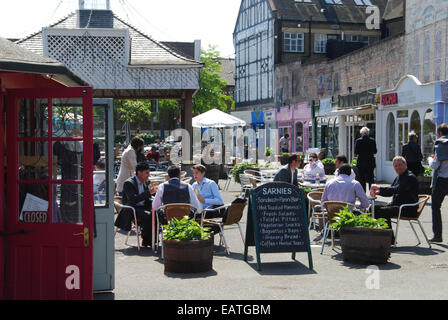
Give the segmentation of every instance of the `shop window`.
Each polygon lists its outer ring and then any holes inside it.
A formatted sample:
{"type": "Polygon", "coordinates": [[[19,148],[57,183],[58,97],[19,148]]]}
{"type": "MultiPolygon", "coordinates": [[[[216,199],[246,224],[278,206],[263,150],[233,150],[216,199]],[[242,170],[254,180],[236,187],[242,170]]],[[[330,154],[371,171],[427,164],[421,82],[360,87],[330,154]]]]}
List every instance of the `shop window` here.
{"type": "Polygon", "coordinates": [[[296,125],[296,129],[295,150],[297,152],[303,153],[304,152],[303,147],[303,126],[302,122],[297,122],[296,125]]]}
{"type": "Polygon", "coordinates": [[[412,114],[411,118],[410,129],[411,132],[415,132],[418,136],[419,137],[419,141],[421,141],[421,120],[418,111],[414,111],[412,114]]]}
{"type": "Polygon", "coordinates": [[[108,176],[107,172],[108,165],[106,156],[108,153],[107,147],[108,143],[107,136],[107,110],[105,106],[94,106],[93,113],[93,135],[94,139],[93,152],[93,158],[94,170],[93,183],[94,201],[95,207],[103,207],[108,205],[108,176]]]}
{"type": "Polygon", "coordinates": [[[434,147],[434,143],[436,139],[436,125],[433,120],[433,111],[430,109],[428,109],[425,114],[423,131],[424,131],[422,140],[421,141],[423,145],[423,152],[424,160],[426,160],[429,156],[433,154],[434,147]]]}
{"type": "Polygon", "coordinates": [[[386,159],[390,161],[392,161],[395,156],[395,118],[393,114],[394,113],[389,113],[387,120],[386,131],[387,146],[386,153],[386,159]]]}

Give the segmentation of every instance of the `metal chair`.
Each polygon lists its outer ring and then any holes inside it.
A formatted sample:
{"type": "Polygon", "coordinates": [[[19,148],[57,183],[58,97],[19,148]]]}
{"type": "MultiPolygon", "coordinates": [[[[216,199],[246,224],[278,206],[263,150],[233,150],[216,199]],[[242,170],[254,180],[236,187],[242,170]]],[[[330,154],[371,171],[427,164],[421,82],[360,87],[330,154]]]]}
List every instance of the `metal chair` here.
{"type": "Polygon", "coordinates": [[[235,202],[213,209],[208,209],[213,211],[227,208],[227,214],[223,218],[205,219],[203,221],[205,225],[209,224],[210,225],[219,227],[220,241],[220,245],[224,243],[226,250],[227,255],[231,254],[230,253],[228,245],[224,235],[224,226],[228,226],[236,224],[238,226],[243,243],[244,247],[244,238],[242,230],[240,225],[240,221],[243,215],[245,208],[247,204],[247,201],[242,202],[235,202]]]}
{"type": "Polygon", "coordinates": [[[309,202],[308,210],[309,222],[309,227],[310,231],[313,224],[315,230],[316,228],[316,224],[315,219],[316,217],[323,220],[321,221],[323,222],[325,218],[325,214],[323,211],[319,212],[315,212],[314,208],[315,208],[316,205],[321,205],[321,200],[324,192],[320,192],[314,191],[307,194],[307,198],[309,202]]]}
{"type": "MultiPolygon", "coordinates": [[[[419,195],[418,197],[419,201],[417,203],[411,204],[404,204],[400,206],[399,210],[399,214],[397,218],[396,225],[397,223],[395,234],[395,241],[393,245],[395,248],[397,241],[399,224],[400,220],[405,220],[409,221],[409,223],[418,241],[418,245],[421,243],[419,238],[413,226],[412,222],[416,221],[420,228],[425,238],[425,239],[431,249],[431,245],[421,224],[419,220],[421,214],[426,204],[430,197],[427,195],[419,195]],[[417,211],[417,216],[415,217],[402,217],[401,215],[403,208],[408,207],[415,207],[413,206],[418,206],[417,211]]],[[[396,219],[393,216],[392,219],[396,219]]]]}
{"type": "Polygon", "coordinates": [[[251,183],[249,177],[250,179],[251,175],[245,174],[239,174],[240,181],[241,187],[240,196],[244,193],[245,197],[247,193],[253,187],[251,183]]]}
{"type": "Polygon", "coordinates": [[[324,249],[326,238],[329,231],[331,231],[332,243],[332,248],[334,248],[334,231],[331,227],[331,225],[334,221],[332,220],[335,218],[335,214],[341,210],[346,206],[353,206],[353,204],[344,202],[336,201],[327,201],[323,203],[323,205],[326,211],[325,214],[327,221],[325,225],[324,232],[324,236],[322,241],[322,245],[320,254],[322,254],[324,249]]]}
{"type": "Polygon", "coordinates": [[[230,183],[232,179],[232,173],[231,173],[233,168],[230,166],[224,166],[226,171],[227,179],[223,188],[224,191],[227,191],[230,185],[230,183]]]}
{"type": "MultiPolygon", "coordinates": [[[[118,208],[118,212],[123,209],[127,209],[132,210],[134,217],[134,224],[136,232],[137,242],[137,246],[139,251],[140,251],[139,234],[139,230],[138,223],[136,215],[135,208],[134,208],[130,206],[124,205],[121,203],[117,201],[114,201],[114,206],[117,211],[118,208]]],[[[125,245],[128,245],[128,239],[130,234],[132,230],[132,226],[131,229],[127,234],[125,245]]],[[[118,228],[116,227],[115,231],[115,235],[117,234],[118,228]]]]}

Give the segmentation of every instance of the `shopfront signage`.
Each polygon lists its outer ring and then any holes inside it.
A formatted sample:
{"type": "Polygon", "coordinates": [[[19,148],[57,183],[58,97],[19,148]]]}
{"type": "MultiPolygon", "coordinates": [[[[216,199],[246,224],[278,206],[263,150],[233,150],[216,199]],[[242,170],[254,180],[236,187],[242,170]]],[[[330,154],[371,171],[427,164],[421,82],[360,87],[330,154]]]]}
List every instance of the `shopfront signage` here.
{"type": "Polygon", "coordinates": [[[319,116],[324,116],[328,114],[332,111],[332,98],[327,98],[329,99],[324,99],[320,100],[320,105],[319,116]]]}
{"type": "Polygon", "coordinates": [[[365,105],[370,104],[376,104],[377,102],[376,89],[372,89],[357,93],[356,93],[343,96],[339,96],[339,107],[342,108],[348,108],[365,105]]]}
{"type": "Polygon", "coordinates": [[[265,184],[251,191],[248,214],[245,247],[245,261],[247,261],[248,246],[256,246],[258,270],[261,270],[261,266],[260,253],[268,253],[291,252],[295,260],[295,252],[308,252],[310,270],[313,269],[308,228],[308,220],[304,194],[303,190],[291,184],[283,182],[274,182],[265,184]]]}
{"type": "Polygon", "coordinates": [[[381,102],[383,106],[390,105],[394,105],[398,104],[398,94],[396,93],[391,93],[387,94],[383,94],[382,97],[381,102]]]}
{"type": "Polygon", "coordinates": [[[22,214],[23,221],[20,221],[24,223],[44,224],[48,223],[48,212],[46,211],[23,211],[22,214]]]}

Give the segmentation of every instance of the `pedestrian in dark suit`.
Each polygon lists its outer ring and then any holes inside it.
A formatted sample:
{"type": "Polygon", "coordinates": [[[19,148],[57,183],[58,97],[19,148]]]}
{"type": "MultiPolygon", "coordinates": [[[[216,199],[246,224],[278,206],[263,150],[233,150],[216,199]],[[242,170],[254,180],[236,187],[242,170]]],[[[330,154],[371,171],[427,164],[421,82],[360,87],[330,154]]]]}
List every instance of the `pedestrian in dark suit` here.
{"type": "MultiPolygon", "coordinates": [[[[152,206],[151,193],[149,189],[149,173],[150,171],[148,163],[142,162],[137,164],[136,169],[136,175],[126,180],[123,186],[123,196],[122,201],[123,205],[134,207],[136,212],[136,216],[140,227],[141,227],[142,241],[142,246],[151,246],[152,226],[152,206]]],[[[115,222],[115,226],[126,231],[130,231],[132,222],[134,218],[132,210],[128,209],[122,209],[119,214],[115,222]]]]}
{"type": "Polygon", "coordinates": [[[279,171],[274,178],[275,183],[276,182],[280,181],[289,183],[298,186],[298,177],[297,179],[298,172],[297,168],[299,167],[300,163],[300,161],[297,154],[292,154],[288,159],[288,165],[279,170],[279,171]]]}
{"type": "Polygon", "coordinates": [[[357,139],[355,143],[355,148],[354,152],[357,157],[358,180],[361,184],[365,192],[366,190],[366,183],[369,183],[369,189],[374,181],[374,170],[376,166],[375,159],[374,155],[377,153],[377,149],[375,140],[369,137],[370,129],[364,127],[360,130],[361,138],[357,139]]]}
{"type": "Polygon", "coordinates": [[[402,156],[406,159],[409,170],[416,176],[420,175],[425,171],[421,163],[423,157],[420,146],[418,144],[418,137],[416,133],[412,132],[408,135],[409,139],[409,142],[403,146],[402,151],[402,156]]]}

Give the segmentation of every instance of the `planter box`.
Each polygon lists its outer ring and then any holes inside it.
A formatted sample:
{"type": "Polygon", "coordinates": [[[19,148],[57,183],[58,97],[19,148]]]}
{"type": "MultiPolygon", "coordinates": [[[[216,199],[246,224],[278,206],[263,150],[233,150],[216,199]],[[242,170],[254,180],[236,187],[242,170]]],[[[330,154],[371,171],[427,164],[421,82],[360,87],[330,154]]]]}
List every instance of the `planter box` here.
{"type": "Polygon", "coordinates": [[[419,185],[418,190],[418,194],[423,194],[430,195],[432,194],[432,190],[431,185],[432,177],[417,176],[417,178],[419,185]]]}
{"type": "Polygon", "coordinates": [[[164,260],[165,272],[180,273],[197,273],[206,272],[212,270],[213,251],[214,243],[214,235],[212,234],[210,238],[205,240],[199,240],[181,241],[173,240],[163,241],[164,249],[164,260]]]}
{"type": "Polygon", "coordinates": [[[387,263],[390,256],[390,249],[393,231],[390,229],[382,229],[360,228],[355,227],[351,228],[343,227],[340,231],[340,238],[344,262],[345,261],[362,264],[383,264],[387,263]]]}

